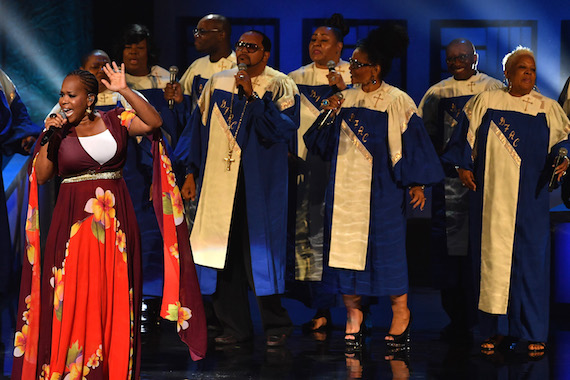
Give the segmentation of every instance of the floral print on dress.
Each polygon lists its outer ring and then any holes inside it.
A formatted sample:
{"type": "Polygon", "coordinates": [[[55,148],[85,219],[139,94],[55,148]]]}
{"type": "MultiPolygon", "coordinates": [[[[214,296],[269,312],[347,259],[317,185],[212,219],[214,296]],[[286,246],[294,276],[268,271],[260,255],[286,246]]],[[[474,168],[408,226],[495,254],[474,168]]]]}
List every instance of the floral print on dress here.
{"type": "Polygon", "coordinates": [[[86,376],[90,373],[90,368],[84,364],[83,347],[80,347],[78,340],[72,344],[72,345],[68,350],[67,357],[66,370],[66,374],[63,380],[86,380],[86,376]]]}
{"type": "Polygon", "coordinates": [[[176,321],[177,323],[177,331],[184,330],[188,328],[189,324],[188,320],[192,317],[192,313],[190,309],[185,307],[181,307],[180,301],[175,304],[168,304],[168,314],[166,318],[167,320],[176,321]]]}
{"type": "Polygon", "coordinates": [[[125,110],[120,115],[119,114],[120,124],[128,129],[129,129],[133,118],[136,116],[135,112],[132,110],[125,110]]]}

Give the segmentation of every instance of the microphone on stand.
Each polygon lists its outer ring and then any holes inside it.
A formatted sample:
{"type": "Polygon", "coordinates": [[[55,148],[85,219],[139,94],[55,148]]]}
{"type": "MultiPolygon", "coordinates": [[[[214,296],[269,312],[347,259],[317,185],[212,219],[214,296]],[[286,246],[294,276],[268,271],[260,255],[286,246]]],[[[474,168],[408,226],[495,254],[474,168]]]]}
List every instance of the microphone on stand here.
{"type": "MultiPolygon", "coordinates": [[[[41,141],[40,142],[40,146],[42,146],[46,145],[55,132],[56,129],[59,129],[57,128],[51,128],[47,130],[43,136],[41,141]]],[[[65,122],[63,123],[66,124],[67,122],[67,117],[63,111],[64,110],[61,110],[57,113],[60,115],[64,118],[65,122]]],[[[54,118],[58,115],[55,113],[49,114],[49,118],[54,118]]]]}
{"type": "MultiPolygon", "coordinates": [[[[245,93],[244,89],[242,85],[238,85],[238,96],[241,100],[244,97],[245,93]]],[[[238,71],[247,71],[247,64],[243,63],[239,63],[238,66],[238,71]]]]}
{"type": "MultiPolygon", "coordinates": [[[[178,72],[178,67],[176,66],[172,66],[169,68],[170,78],[170,83],[172,84],[176,83],[176,76],[178,72]]],[[[174,99],[169,99],[168,102],[169,109],[172,110],[174,107],[174,99]]]]}
{"type": "MultiPolygon", "coordinates": [[[[333,72],[335,70],[336,64],[333,60],[331,60],[327,62],[327,67],[329,71],[329,72],[333,72]]],[[[336,85],[332,85],[331,87],[334,93],[336,93],[340,92],[340,90],[336,85]]]]}
{"type": "MultiPolygon", "coordinates": [[[[326,125],[331,124],[334,120],[336,115],[335,114],[335,109],[326,109],[328,110],[323,110],[312,125],[311,128],[315,127],[319,130],[320,130],[326,125]]],[[[334,95],[340,99],[343,99],[343,96],[341,92],[338,92],[334,95]]]]}
{"type": "Polygon", "coordinates": [[[548,189],[549,192],[552,192],[557,181],[556,180],[555,168],[565,159],[569,151],[565,148],[560,148],[554,162],[554,167],[553,172],[551,178],[549,182],[548,189]]]}

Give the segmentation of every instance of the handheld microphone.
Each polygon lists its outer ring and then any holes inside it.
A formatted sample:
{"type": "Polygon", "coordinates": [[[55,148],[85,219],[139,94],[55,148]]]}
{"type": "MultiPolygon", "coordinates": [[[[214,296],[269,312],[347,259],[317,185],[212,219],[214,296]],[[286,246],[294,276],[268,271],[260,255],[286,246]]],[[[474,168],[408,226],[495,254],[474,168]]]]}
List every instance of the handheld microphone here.
{"type": "MultiPolygon", "coordinates": [[[[238,95],[241,100],[245,94],[245,93],[244,89],[242,85],[238,85],[238,95]]],[[[238,71],[247,71],[247,65],[244,63],[239,63],[238,66],[238,71]]]]}
{"type": "MultiPolygon", "coordinates": [[[[40,146],[43,146],[48,143],[48,142],[55,132],[56,128],[50,128],[44,134],[40,143],[40,146]]],[[[67,118],[63,110],[61,110],[57,113],[60,115],[64,118],[65,122],[64,124],[67,123],[67,118]]],[[[49,115],[49,118],[54,118],[58,115],[54,113],[53,113],[49,115]]]]}
{"type": "Polygon", "coordinates": [[[551,178],[549,182],[548,189],[549,192],[552,192],[557,181],[556,180],[555,168],[565,159],[569,151],[565,148],[560,148],[554,162],[554,167],[553,172],[551,178]]]}
{"type": "MultiPolygon", "coordinates": [[[[327,110],[323,110],[312,125],[311,128],[315,127],[319,130],[321,130],[324,126],[329,124],[333,122],[335,118],[335,110],[333,109],[329,109],[327,110]]],[[[343,99],[343,94],[339,92],[335,94],[339,99],[343,99]]]]}
{"type": "MultiPolygon", "coordinates": [[[[176,82],[176,76],[178,72],[178,67],[176,66],[172,66],[169,68],[170,78],[170,83],[173,84],[176,82]]],[[[174,107],[174,99],[169,99],[168,102],[169,109],[172,110],[174,107]]]]}
{"type": "MultiPolygon", "coordinates": [[[[329,71],[329,72],[333,72],[335,70],[336,64],[333,60],[329,60],[327,63],[327,67],[329,71]]],[[[334,93],[336,93],[340,92],[340,90],[336,85],[332,85],[331,88],[332,88],[334,93]]]]}

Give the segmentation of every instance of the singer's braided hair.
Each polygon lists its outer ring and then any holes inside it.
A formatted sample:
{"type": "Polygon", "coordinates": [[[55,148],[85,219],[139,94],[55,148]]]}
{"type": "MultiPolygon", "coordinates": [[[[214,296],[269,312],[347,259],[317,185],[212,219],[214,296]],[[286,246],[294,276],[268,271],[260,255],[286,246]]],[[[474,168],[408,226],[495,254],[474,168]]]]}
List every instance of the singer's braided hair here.
{"type": "Polygon", "coordinates": [[[86,70],[76,69],[68,74],[67,77],[73,76],[77,76],[87,92],[88,95],[92,95],[94,97],[94,101],[89,108],[93,111],[98,99],[97,96],[98,92],[99,84],[96,78],[93,74],[86,70]]]}
{"type": "Polygon", "coordinates": [[[401,57],[405,53],[409,43],[409,38],[407,32],[402,26],[392,22],[388,22],[373,30],[362,40],[358,41],[356,47],[367,54],[370,62],[375,65],[380,65],[381,69],[380,75],[380,79],[386,78],[391,68],[392,60],[397,57],[401,57]]]}

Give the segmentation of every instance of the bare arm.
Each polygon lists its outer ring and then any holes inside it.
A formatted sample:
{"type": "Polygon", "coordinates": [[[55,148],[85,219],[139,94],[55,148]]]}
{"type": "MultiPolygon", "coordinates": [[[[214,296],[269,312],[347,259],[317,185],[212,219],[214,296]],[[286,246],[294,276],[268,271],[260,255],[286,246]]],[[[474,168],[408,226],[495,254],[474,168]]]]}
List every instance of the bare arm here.
{"type": "Polygon", "coordinates": [[[129,130],[129,135],[138,135],[150,133],[162,125],[162,119],[156,109],[146,101],[135,93],[127,86],[125,76],[125,68],[123,63],[120,69],[113,61],[112,66],[108,63],[103,68],[109,79],[109,81],[102,79],[102,81],[109,90],[119,92],[132,107],[137,115],[132,121],[129,130]]]}

